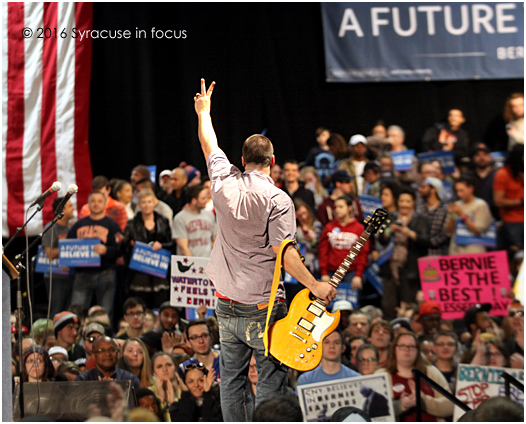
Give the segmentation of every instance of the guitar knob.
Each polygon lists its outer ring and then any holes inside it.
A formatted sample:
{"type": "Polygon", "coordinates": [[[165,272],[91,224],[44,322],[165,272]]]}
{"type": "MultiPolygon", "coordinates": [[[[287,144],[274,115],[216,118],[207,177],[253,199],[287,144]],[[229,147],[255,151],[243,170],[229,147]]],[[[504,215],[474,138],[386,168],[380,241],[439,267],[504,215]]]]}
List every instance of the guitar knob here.
{"type": "Polygon", "coordinates": [[[304,358],[304,354],[300,354],[299,356],[300,358],[304,358]]]}
{"type": "Polygon", "coordinates": [[[311,352],[311,348],[307,348],[306,350],[307,352],[311,352]]]}
{"type": "Polygon", "coordinates": [[[318,348],[318,346],[315,342],[312,346],[312,350],[313,348],[314,350],[318,348]]]}

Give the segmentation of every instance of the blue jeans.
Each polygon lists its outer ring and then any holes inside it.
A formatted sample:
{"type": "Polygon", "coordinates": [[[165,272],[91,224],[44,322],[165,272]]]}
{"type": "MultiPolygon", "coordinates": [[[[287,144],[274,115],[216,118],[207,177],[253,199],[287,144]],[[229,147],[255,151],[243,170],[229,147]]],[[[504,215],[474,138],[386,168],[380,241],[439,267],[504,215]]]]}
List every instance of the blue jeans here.
{"type": "Polygon", "coordinates": [[[113,318],[113,309],[116,286],[116,274],[114,268],[110,268],[105,270],[93,272],[87,272],[77,271],[74,279],[71,303],[84,305],[89,308],[91,305],[91,301],[94,294],[96,298],[96,304],[102,306],[108,313],[111,321],[113,318]]]}
{"type": "MultiPolygon", "coordinates": [[[[69,307],[72,293],[73,280],[74,276],[65,276],[53,275],[50,312],[50,319],[52,320],[56,314],[66,310],[69,307]]],[[[49,274],[45,274],[44,277],[45,288],[49,299],[50,285],[49,274]]]]}
{"type": "MultiPolygon", "coordinates": [[[[252,421],[251,410],[245,395],[245,388],[247,383],[249,366],[252,354],[255,356],[258,375],[257,392],[255,408],[264,400],[285,394],[287,385],[287,367],[275,362],[265,355],[263,336],[268,308],[258,310],[257,305],[249,305],[218,299],[216,314],[218,319],[221,349],[220,359],[221,381],[220,385],[222,414],[225,422],[243,422],[252,421]]],[[[287,310],[285,302],[276,302],[273,309],[270,324],[286,316],[287,310]]]]}

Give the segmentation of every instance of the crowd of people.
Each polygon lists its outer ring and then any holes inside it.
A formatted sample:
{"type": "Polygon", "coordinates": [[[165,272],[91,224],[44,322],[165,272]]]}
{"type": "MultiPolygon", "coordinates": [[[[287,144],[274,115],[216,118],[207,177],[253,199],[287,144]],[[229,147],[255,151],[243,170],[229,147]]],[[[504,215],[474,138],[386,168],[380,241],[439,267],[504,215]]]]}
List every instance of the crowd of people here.
{"type": "MultiPolygon", "coordinates": [[[[507,100],[509,147],[505,161],[499,164],[490,154],[494,147],[471,141],[463,127],[463,111],[451,109],[446,122],[434,125],[422,136],[422,152],[452,151],[455,169],[445,174],[443,161],[412,158],[408,167],[401,171],[393,153],[406,151],[403,128],[377,123],[369,136],[354,134],[347,143],[343,136],[321,127],[316,130],[316,142],[304,161],[288,160],[281,164],[269,162],[272,183],[294,202],[297,241],[307,269],[318,281],[329,282],[362,233],[368,213],[363,206],[364,196],[375,199],[388,212],[389,224],[384,232],[371,237],[342,279],[354,293],[352,299],[338,297],[327,309],[341,312],[339,327],[324,339],[321,365],[303,375],[289,369],[285,401],[299,409],[293,390],[305,384],[384,372],[389,375],[396,418],[400,421],[414,421],[416,401],[413,369],[417,368],[453,394],[458,363],[524,369],[524,307],[511,290],[508,316],[490,316],[491,304],[477,304],[465,310],[463,320],[444,320],[440,302],[423,299],[417,259],[432,255],[450,255],[505,250],[513,286],[523,259],[524,221],[523,94],[514,94],[507,100]],[[378,273],[382,291],[366,277],[366,269],[382,257],[378,273]],[[467,242],[460,235],[467,231],[486,242],[467,242]]],[[[93,250],[101,256],[100,267],[79,267],[43,277],[50,301],[49,317],[23,323],[28,330],[21,341],[13,334],[13,382],[131,380],[141,412],[141,420],[178,421],[222,421],[225,415],[220,398],[220,384],[232,384],[230,372],[222,377],[220,363],[229,364],[220,349],[225,333],[216,317],[206,317],[206,307],[198,307],[199,320],[186,320],[184,309],[170,304],[170,274],[165,279],[128,268],[136,241],[183,256],[210,257],[221,228],[211,191],[219,189],[197,168],[182,162],[176,169],[162,171],[155,185],[146,166],[134,166],[129,181],[95,176],[88,202],[80,210],[77,222],[71,201],[66,202],[62,217],[41,242],[49,259],[59,258],[58,239],[100,238],[93,250]]],[[[274,398],[256,402],[256,393],[264,388],[253,358],[244,381],[246,416],[262,419],[280,409],[274,398]]],[[[421,386],[424,421],[452,420],[453,404],[424,381],[421,386]]],[[[288,305],[300,285],[285,284],[288,305]]],[[[238,210],[240,228],[244,227],[245,210],[238,210]]],[[[221,303],[217,315],[226,316],[226,303],[221,303]]],[[[232,309],[233,296],[222,292],[232,309]]],[[[235,356],[228,359],[235,368],[235,356]]],[[[55,209],[62,199],[54,200],[55,209]]]]}

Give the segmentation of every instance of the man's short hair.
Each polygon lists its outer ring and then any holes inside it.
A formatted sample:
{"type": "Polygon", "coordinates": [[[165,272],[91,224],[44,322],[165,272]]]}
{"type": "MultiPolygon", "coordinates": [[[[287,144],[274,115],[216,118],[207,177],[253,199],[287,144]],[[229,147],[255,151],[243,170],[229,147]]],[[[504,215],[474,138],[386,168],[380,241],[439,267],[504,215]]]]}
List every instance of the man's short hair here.
{"type": "Polygon", "coordinates": [[[123,311],[125,315],[129,309],[133,308],[140,305],[143,309],[143,311],[146,310],[146,306],[144,301],[140,298],[136,297],[131,297],[127,299],[126,300],[123,305],[123,311]]]}
{"type": "Polygon", "coordinates": [[[101,175],[95,177],[92,182],[92,189],[93,191],[97,191],[101,189],[106,188],[109,186],[109,181],[107,177],[101,175]]]}
{"type": "Polygon", "coordinates": [[[190,321],[186,326],[184,330],[185,333],[187,338],[189,337],[189,329],[194,326],[201,325],[205,325],[207,328],[209,333],[210,333],[210,329],[208,326],[207,322],[202,320],[193,320],[195,321],[190,321]]]}
{"type": "Polygon", "coordinates": [[[144,176],[144,177],[150,177],[150,172],[147,166],[140,164],[139,164],[132,169],[132,173],[134,171],[144,176]]]}
{"type": "Polygon", "coordinates": [[[274,152],[273,146],[270,140],[266,137],[259,134],[255,134],[246,139],[243,145],[242,152],[245,164],[255,164],[264,167],[269,167],[271,163],[274,152]]]}
{"type": "Polygon", "coordinates": [[[385,329],[390,333],[391,339],[392,341],[394,334],[392,328],[389,322],[385,320],[380,320],[371,325],[371,326],[369,330],[369,337],[371,337],[373,332],[374,328],[379,326],[385,329]]]}
{"type": "Polygon", "coordinates": [[[58,197],[56,198],[55,198],[52,204],[53,211],[56,213],[59,205],[61,203],[64,198],[65,197],[58,197]]]}
{"type": "Polygon", "coordinates": [[[145,188],[141,189],[137,197],[139,202],[145,197],[151,196],[152,197],[155,199],[156,198],[155,194],[153,190],[149,188],[145,188]]]}
{"type": "Polygon", "coordinates": [[[466,185],[467,186],[474,187],[475,185],[474,179],[471,177],[467,175],[463,175],[461,176],[455,180],[455,184],[458,183],[462,183],[466,185]]]}
{"type": "Polygon", "coordinates": [[[199,184],[187,187],[186,192],[187,196],[189,200],[193,199],[197,199],[199,195],[205,188],[202,184],[199,184]]]}
{"type": "Polygon", "coordinates": [[[91,191],[93,192],[89,193],[88,198],[88,203],[89,201],[93,195],[99,194],[103,196],[105,195],[102,192],[98,191],[91,191]]]}
{"type": "Polygon", "coordinates": [[[387,128],[387,132],[391,131],[395,131],[399,133],[400,136],[405,137],[405,133],[403,129],[400,126],[396,125],[392,125],[387,128]]]}
{"type": "Polygon", "coordinates": [[[255,410],[253,417],[253,422],[299,422],[303,421],[303,417],[298,399],[295,395],[285,395],[283,396],[274,397],[261,402],[255,410]]]}

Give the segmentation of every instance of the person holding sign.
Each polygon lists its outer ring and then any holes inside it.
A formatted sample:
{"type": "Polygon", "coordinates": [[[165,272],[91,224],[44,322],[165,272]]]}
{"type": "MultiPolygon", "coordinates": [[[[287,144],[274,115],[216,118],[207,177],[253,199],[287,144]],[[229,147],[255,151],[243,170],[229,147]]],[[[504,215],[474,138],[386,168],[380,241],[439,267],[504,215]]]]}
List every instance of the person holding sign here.
{"type": "MultiPolygon", "coordinates": [[[[152,250],[157,251],[161,249],[165,249],[169,251],[173,251],[174,243],[171,237],[170,223],[168,219],[154,210],[154,192],[148,189],[142,189],[138,195],[138,204],[140,209],[132,220],[129,220],[126,226],[123,243],[121,248],[126,252],[127,263],[129,263],[136,242],[142,242],[152,245],[152,250]]],[[[158,307],[157,306],[169,298],[169,283],[167,279],[132,270],[130,268],[127,279],[131,296],[142,298],[148,308],[158,307]]]]}
{"type": "Polygon", "coordinates": [[[93,238],[100,239],[100,243],[94,246],[93,251],[101,256],[100,267],[77,267],[73,286],[71,303],[90,307],[93,293],[96,297],[96,304],[100,305],[112,315],[116,286],[115,261],[118,254],[116,239],[117,234],[121,235],[121,230],[117,222],[105,215],[106,195],[100,192],[91,192],[88,198],[89,216],[78,220],[68,232],[68,239],[80,239],[93,238]]]}
{"type": "MultiPolygon", "coordinates": [[[[292,199],[283,191],[277,188],[270,176],[270,168],[274,163],[273,146],[269,139],[261,135],[253,135],[244,142],[242,153],[242,162],[245,167],[244,173],[230,163],[224,152],[220,149],[210,115],[211,97],[215,82],[206,90],[205,81],[201,78],[201,92],[194,97],[195,109],[198,116],[198,134],[210,177],[212,198],[217,215],[218,233],[206,272],[216,288],[216,293],[219,298],[216,309],[220,331],[221,353],[221,401],[224,421],[248,421],[245,411],[245,386],[251,357],[254,352],[259,377],[256,406],[265,400],[285,394],[287,371],[286,367],[275,363],[266,355],[263,338],[276,258],[281,242],[286,239],[294,239],[296,231],[295,217],[292,199]]],[[[328,304],[335,298],[338,291],[327,282],[318,282],[306,268],[296,250],[288,247],[283,254],[284,269],[304,285],[316,296],[328,304]]],[[[270,323],[286,315],[283,285],[281,285],[270,323]]]]}
{"type": "Polygon", "coordinates": [[[493,220],[488,204],[483,200],[474,196],[474,183],[472,179],[468,177],[461,177],[455,181],[455,190],[459,200],[455,202],[450,203],[448,207],[448,218],[445,223],[446,232],[451,236],[449,251],[449,255],[455,255],[467,253],[482,253],[486,252],[486,248],[482,245],[478,244],[459,245],[456,240],[459,225],[464,224],[470,232],[477,236],[485,232],[489,227],[493,220]]]}

